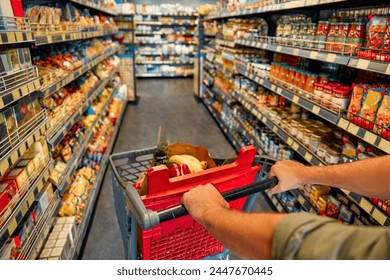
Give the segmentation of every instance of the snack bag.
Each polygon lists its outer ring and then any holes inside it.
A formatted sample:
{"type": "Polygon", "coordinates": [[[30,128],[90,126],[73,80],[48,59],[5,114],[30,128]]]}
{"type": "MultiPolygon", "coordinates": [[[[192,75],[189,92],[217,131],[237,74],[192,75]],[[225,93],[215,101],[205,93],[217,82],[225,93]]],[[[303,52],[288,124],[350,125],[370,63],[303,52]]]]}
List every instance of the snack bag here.
{"type": "Polygon", "coordinates": [[[386,94],[383,98],[380,106],[377,113],[375,124],[373,131],[382,136],[382,137],[390,140],[390,90],[388,90],[386,94]]]}
{"type": "Polygon", "coordinates": [[[378,50],[382,49],[383,44],[387,26],[387,16],[379,16],[375,15],[377,16],[372,17],[370,21],[367,25],[367,48],[372,49],[378,50]]]}
{"type": "Polygon", "coordinates": [[[353,88],[352,95],[350,103],[348,107],[347,117],[349,120],[353,120],[354,116],[355,118],[359,112],[361,107],[361,103],[365,89],[364,86],[360,85],[355,85],[353,88]]]}
{"type": "Polygon", "coordinates": [[[362,118],[360,126],[365,127],[363,128],[371,130],[373,129],[376,113],[383,95],[386,92],[382,89],[376,88],[371,88],[363,95],[362,106],[360,110],[359,114],[362,118]]]}

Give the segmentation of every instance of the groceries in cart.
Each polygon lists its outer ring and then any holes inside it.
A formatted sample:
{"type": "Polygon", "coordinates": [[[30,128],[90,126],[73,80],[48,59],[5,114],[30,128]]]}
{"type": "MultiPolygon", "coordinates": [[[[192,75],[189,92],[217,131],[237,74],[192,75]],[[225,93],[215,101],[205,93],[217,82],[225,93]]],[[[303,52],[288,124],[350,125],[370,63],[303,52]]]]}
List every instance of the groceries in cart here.
{"type": "MultiPolygon", "coordinates": [[[[169,144],[165,141],[159,143],[153,156],[153,159],[151,163],[151,167],[156,166],[165,165],[169,170],[169,178],[172,178],[202,171],[208,169],[216,167],[217,165],[211,157],[206,147],[202,146],[198,146],[186,143],[178,142],[179,143],[169,144]]],[[[134,186],[138,191],[140,195],[144,195],[148,194],[148,188],[146,176],[146,173],[141,173],[138,181],[134,186]]]]}

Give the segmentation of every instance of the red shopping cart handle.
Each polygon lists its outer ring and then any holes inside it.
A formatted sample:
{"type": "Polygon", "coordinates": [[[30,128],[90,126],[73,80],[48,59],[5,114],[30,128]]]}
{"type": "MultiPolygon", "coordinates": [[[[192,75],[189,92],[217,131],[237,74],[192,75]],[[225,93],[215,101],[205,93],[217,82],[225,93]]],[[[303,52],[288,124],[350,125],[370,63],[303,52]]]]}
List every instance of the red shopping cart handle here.
{"type": "MultiPolygon", "coordinates": [[[[240,188],[225,192],[221,193],[221,194],[227,202],[248,196],[256,193],[264,191],[273,187],[277,185],[278,181],[277,177],[273,177],[268,179],[248,185],[240,188]]],[[[184,205],[180,205],[160,211],[157,212],[159,219],[160,223],[166,221],[174,219],[188,214],[188,212],[184,205]]]]}

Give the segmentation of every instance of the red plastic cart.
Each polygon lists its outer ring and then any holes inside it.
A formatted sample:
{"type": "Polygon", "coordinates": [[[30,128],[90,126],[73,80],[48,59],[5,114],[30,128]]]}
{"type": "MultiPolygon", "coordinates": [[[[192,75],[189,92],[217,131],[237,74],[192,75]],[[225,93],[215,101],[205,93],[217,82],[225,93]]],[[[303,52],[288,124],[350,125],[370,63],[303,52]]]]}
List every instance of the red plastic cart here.
{"type": "Polygon", "coordinates": [[[211,183],[221,192],[232,208],[250,212],[259,193],[278,184],[276,178],[266,179],[270,168],[276,160],[269,158],[256,156],[257,149],[251,146],[241,148],[236,159],[224,160],[215,160],[217,164],[225,164],[199,172],[169,179],[169,169],[165,166],[150,167],[155,148],[144,149],[111,155],[110,161],[115,207],[122,236],[128,259],[176,259],[228,259],[229,251],[189,215],[186,210],[180,203],[183,193],[201,184],[211,183]],[[148,194],[141,197],[132,185],[137,182],[140,172],[147,172],[148,180],[148,194]]]}

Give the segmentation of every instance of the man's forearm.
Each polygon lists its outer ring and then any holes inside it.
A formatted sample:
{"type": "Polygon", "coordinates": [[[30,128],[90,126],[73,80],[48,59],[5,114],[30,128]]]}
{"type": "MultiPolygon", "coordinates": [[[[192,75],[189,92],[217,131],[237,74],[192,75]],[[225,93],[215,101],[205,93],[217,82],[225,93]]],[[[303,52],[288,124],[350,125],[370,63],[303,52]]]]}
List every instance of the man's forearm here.
{"type": "Polygon", "coordinates": [[[272,259],[272,242],[276,225],[284,216],[283,214],[265,213],[247,213],[230,209],[222,208],[208,212],[203,218],[203,221],[201,222],[210,233],[226,247],[242,257],[248,259],[272,259]]]}
{"type": "Polygon", "coordinates": [[[323,184],[346,189],[366,196],[388,199],[390,198],[390,182],[389,178],[390,170],[390,155],[376,158],[363,160],[351,163],[323,167],[312,167],[308,169],[308,173],[306,177],[306,184],[323,184]]]}

